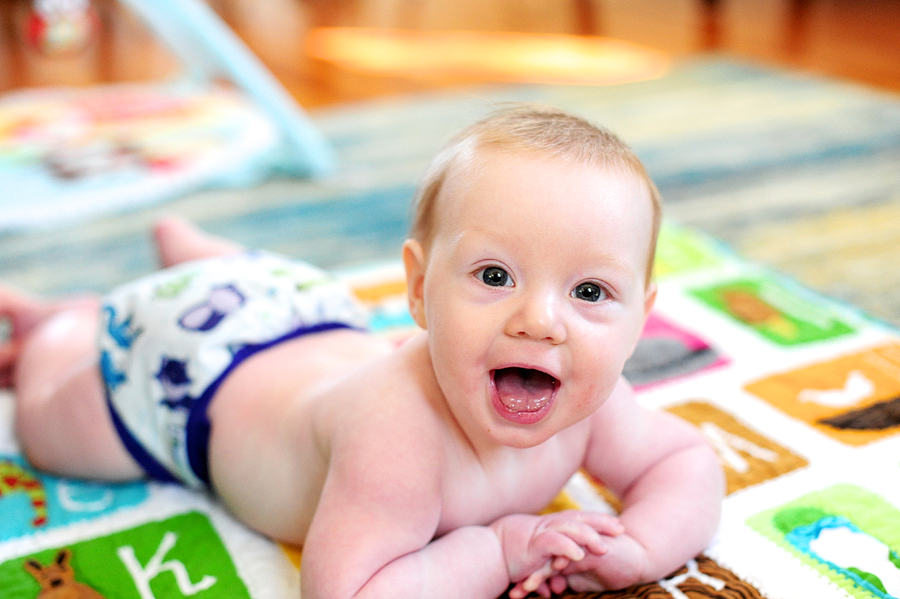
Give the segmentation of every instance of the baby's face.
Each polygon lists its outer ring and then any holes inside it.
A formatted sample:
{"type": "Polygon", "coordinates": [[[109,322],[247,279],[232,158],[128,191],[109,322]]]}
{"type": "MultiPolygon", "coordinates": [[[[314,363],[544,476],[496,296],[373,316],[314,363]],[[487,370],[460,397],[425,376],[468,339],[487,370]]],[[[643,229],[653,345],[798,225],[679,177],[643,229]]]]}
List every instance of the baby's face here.
{"type": "Polygon", "coordinates": [[[532,447],[594,412],[610,395],[637,340],[654,295],[644,284],[651,235],[652,209],[648,192],[637,177],[528,154],[510,155],[483,150],[452,169],[438,200],[433,241],[425,255],[421,303],[412,310],[429,334],[431,355],[438,382],[457,420],[469,436],[480,435],[509,446],[532,447]]]}

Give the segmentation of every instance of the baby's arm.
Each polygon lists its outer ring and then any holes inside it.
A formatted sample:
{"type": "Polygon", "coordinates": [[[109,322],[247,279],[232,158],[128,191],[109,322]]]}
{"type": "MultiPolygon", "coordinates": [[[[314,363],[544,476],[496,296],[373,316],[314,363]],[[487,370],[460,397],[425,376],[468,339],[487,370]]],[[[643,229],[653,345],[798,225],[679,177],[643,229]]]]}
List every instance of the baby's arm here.
{"type": "MultiPolygon", "coordinates": [[[[454,516],[443,513],[443,473],[447,471],[445,447],[422,438],[406,439],[407,431],[394,429],[388,441],[378,422],[368,428],[354,427],[353,434],[337,440],[331,449],[331,466],[303,549],[302,592],[304,599],[367,597],[384,597],[493,599],[505,592],[512,580],[526,577],[559,554],[576,559],[584,554],[581,544],[599,550],[592,522],[566,523],[563,517],[520,516],[500,519],[491,526],[461,526],[452,530],[454,516]],[[345,446],[343,439],[352,439],[353,447],[345,446]]],[[[615,519],[607,517],[604,525],[615,525],[615,519]]]]}
{"type": "MultiPolygon", "coordinates": [[[[508,581],[496,537],[489,528],[474,526],[461,527],[433,541],[410,521],[368,511],[349,510],[346,515],[345,525],[326,534],[323,530],[311,530],[304,547],[301,583],[301,594],[304,599],[334,599],[365,598],[468,597],[488,599],[499,596],[507,587],[508,581]]],[[[420,520],[421,514],[410,515],[415,522],[420,520]]]]}
{"type": "Polygon", "coordinates": [[[620,517],[625,533],[607,540],[607,551],[603,556],[591,555],[563,570],[571,587],[577,590],[595,590],[619,588],[664,577],[706,548],[718,526],[724,487],[722,472],[718,457],[695,428],[669,413],[644,409],[637,405],[630,387],[622,380],[611,397],[592,418],[592,437],[585,460],[585,469],[599,478],[621,497],[623,505],[620,517]]]}
{"type": "MultiPolygon", "coordinates": [[[[302,597],[459,597],[492,599],[503,593],[512,581],[519,583],[509,596],[523,597],[533,590],[549,598],[554,573],[589,554],[602,554],[606,549],[600,533],[615,535],[623,529],[614,516],[584,512],[569,512],[542,516],[516,515],[503,517],[490,526],[463,526],[432,541],[428,535],[415,531],[415,523],[429,520],[428,515],[410,506],[385,520],[386,511],[345,505],[340,509],[345,525],[332,528],[325,540],[317,538],[319,531],[311,531],[304,549],[302,597]],[[364,526],[364,530],[354,530],[354,523],[364,526]]],[[[553,591],[560,592],[566,587],[564,582],[553,591]]]]}
{"type": "Polygon", "coordinates": [[[303,549],[301,595],[306,599],[348,599],[352,597],[441,597],[440,590],[446,590],[447,596],[486,596],[493,591],[498,596],[505,588],[505,575],[495,535],[486,527],[462,527],[432,541],[439,525],[441,513],[440,471],[444,461],[428,443],[411,452],[405,438],[377,438],[374,433],[383,430],[377,423],[369,429],[357,427],[333,443],[329,471],[303,549]],[[470,567],[465,577],[460,574],[466,561],[470,567]]]}

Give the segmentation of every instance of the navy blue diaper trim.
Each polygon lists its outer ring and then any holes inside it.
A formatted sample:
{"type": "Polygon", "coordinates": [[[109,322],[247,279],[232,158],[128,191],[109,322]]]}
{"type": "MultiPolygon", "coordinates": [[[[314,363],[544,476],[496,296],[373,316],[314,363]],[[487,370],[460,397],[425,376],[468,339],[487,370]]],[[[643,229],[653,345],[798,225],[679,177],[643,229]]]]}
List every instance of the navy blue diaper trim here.
{"type": "Polygon", "coordinates": [[[344,328],[354,328],[344,323],[336,322],[326,322],[312,326],[300,328],[278,338],[261,344],[247,345],[236,352],[231,363],[220,375],[192,404],[186,425],[186,449],[190,467],[198,478],[211,488],[209,469],[209,441],[211,429],[208,414],[208,407],[217,390],[228,375],[243,361],[255,354],[283,342],[306,335],[344,328]]]}
{"type": "Polygon", "coordinates": [[[117,412],[110,398],[109,390],[105,388],[106,401],[113,424],[126,449],[151,479],[163,482],[176,483],[181,482],[179,478],[175,477],[168,469],[157,461],[142,445],[138,440],[134,438],[117,412]]]}

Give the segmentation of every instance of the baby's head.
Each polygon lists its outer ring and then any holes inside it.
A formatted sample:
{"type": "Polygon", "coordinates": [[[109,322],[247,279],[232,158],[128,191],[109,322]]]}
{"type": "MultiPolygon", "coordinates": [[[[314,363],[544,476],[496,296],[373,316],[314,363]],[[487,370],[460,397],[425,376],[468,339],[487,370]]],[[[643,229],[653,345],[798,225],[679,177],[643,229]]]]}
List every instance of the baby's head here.
{"type": "Polygon", "coordinates": [[[661,216],[661,205],[659,193],[641,162],[631,149],[608,130],[593,125],[582,118],[551,108],[529,105],[514,105],[498,111],[462,131],[434,158],[418,191],[414,205],[415,210],[410,236],[418,241],[427,253],[434,235],[436,206],[442,197],[442,191],[451,171],[469,168],[478,168],[475,158],[479,152],[492,151],[511,154],[531,154],[570,163],[614,171],[637,178],[643,185],[652,204],[652,233],[649,246],[645,279],[646,285],[650,283],[661,216]]]}
{"type": "Polygon", "coordinates": [[[403,249],[410,311],[417,324],[426,330],[432,372],[452,413],[469,438],[486,435],[494,442],[513,447],[531,447],[592,414],[608,398],[619,383],[624,364],[634,348],[655,297],[655,287],[649,279],[659,221],[658,194],[637,157],[612,134],[566,113],[540,108],[519,107],[503,110],[463,131],[435,160],[419,196],[412,236],[403,249]]]}

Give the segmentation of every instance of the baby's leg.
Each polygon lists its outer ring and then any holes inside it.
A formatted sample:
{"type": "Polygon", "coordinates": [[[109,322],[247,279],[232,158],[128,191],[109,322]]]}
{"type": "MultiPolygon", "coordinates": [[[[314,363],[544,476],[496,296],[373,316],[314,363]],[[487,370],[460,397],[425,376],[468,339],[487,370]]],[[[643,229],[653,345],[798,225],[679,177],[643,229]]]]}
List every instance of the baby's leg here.
{"type": "Polygon", "coordinates": [[[33,300],[0,287],[0,314],[13,321],[13,337],[8,345],[13,359],[10,365],[16,399],[16,432],[22,448],[32,465],[61,475],[109,480],[126,480],[140,477],[143,473],[124,448],[113,426],[106,404],[95,342],[99,316],[96,298],[55,304],[33,300]]]}
{"type": "Polygon", "coordinates": [[[164,268],[192,260],[234,254],[244,251],[243,246],[229,240],[208,234],[186,221],[177,217],[169,217],[158,222],[154,231],[159,257],[164,268]]]}

